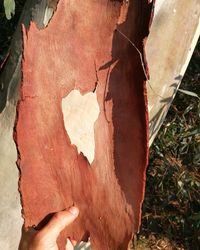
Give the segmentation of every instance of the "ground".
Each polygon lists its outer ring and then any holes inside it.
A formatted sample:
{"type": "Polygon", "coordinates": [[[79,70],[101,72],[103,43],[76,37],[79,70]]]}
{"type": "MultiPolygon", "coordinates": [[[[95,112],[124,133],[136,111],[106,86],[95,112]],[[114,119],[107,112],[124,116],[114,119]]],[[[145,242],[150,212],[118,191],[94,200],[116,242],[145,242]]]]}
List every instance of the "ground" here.
{"type": "MultiPolygon", "coordinates": [[[[200,164],[200,102],[198,98],[194,97],[178,92],[174,100],[163,125],[155,141],[150,150],[150,157],[147,175],[146,193],[143,208],[143,212],[141,230],[135,240],[136,250],[143,250],[154,249],[162,250],[179,249],[198,250],[200,243],[200,174],[199,170],[200,164]]],[[[0,63],[7,53],[14,30],[15,30],[17,21],[21,12],[24,0],[18,0],[16,3],[16,14],[10,21],[6,20],[2,4],[0,4],[0,63]]],[[[200,96],[200,41],[199,41],[194,52],[193,56],[181,85],[180,88],[192,91],[200,96]]]]}

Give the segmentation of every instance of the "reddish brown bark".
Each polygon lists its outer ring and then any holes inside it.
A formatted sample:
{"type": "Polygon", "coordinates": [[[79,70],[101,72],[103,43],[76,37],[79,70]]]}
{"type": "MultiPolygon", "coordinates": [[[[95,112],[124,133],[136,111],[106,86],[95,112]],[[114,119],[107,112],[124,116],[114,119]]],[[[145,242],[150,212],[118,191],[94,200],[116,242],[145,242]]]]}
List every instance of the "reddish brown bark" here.
{"type": "Polygon", "coordinates": [[[137,46],[143,56],[144,40],[148,34],[152,10],[152,4],[145,0],[129,1],[76,1],[60,0],[57,10],[47,28],[39,31],[32,22],[28,31],[23,30],[24,44],[24,56],[22,68],[23,76],[21,91],[21,99],[18,106],[18,114],[15,136],[19,152],[18,164],[21,170],[20,189],[22,196],[23,214],[26,227],[37,225],[50,214],[68,207],[74,204],[80,208],[80,215],[76,222],[62,233],[59,241],[60,249],[64,249],[64,237],[69,236],[77,240],[86,240],[90,236],[93,249],[127,249],[133,233],[137,232],[140,224],[141,204],[144,196],[145,174],[147,162],[148,148],[147,144],[148,130],[145,76],[140,55],[129,39],[137,46]],[[72,145],[64,126],[61,104],[62,98],[66,96],[75,88],[80,90],[82,94],[93,91],[97,83],[96,91],[100,110],[100,114],[95,124],[95,157],[91,167],[84,154],[78,154],[76,146],[72,145]]]}

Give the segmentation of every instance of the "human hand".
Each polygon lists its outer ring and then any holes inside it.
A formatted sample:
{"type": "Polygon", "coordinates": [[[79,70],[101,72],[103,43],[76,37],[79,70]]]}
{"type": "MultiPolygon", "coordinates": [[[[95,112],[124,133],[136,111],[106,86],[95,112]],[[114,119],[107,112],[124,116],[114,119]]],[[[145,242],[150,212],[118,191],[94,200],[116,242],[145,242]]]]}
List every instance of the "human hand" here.
{"type": "MultiPolygon", "coordinates": [[[[34,229],[33,231],[29,233],[28,238],[26,235],[26,240],[22,239],[20,243],[19,250],[58,250],[57,242],[56,242],[58,237],[60,233],[64,228],[72,223],[77,217],[79,213],[79,212],[78,208],[74,207],[69,208],[71,209],[66,210],[56,213],[44,228],[37,232],[36,233],[34,229]]],[[[73,250],[76,243],[75,241],[67,239],[66,250],[73,250]]]]}

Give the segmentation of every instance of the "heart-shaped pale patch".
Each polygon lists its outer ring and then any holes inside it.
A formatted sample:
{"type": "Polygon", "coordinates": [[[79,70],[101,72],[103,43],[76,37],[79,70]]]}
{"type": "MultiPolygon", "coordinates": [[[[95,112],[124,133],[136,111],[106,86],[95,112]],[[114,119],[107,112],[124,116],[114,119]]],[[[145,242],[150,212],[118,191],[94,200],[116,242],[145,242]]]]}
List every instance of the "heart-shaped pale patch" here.
{"type": "Polygon", "coordinates": [[[91,164],[94,159],[95,149],[94,128],[94,124],[98,117],[100,111],[99,106],[97,100],[96,93],[90,92],[82,96],[78,90],[72,90],[67,97],[62,99],[62,110],[64,119],[64,123],[66,131],[70,138],[72,144],[76,145],[79,153],[82,152],[87,158],[90,164],[91,164]]]}

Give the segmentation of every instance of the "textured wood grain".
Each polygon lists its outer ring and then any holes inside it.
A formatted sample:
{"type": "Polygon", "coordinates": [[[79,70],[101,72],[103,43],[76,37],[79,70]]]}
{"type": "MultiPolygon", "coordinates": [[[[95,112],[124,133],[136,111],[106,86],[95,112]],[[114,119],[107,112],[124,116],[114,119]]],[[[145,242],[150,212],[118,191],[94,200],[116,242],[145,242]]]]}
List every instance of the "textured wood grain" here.
{"type": "Polygon", "coordinates": [[[76,1],[60,0],[56,11],[48,27],[43,30],[38,30],[35,24],[31,23],[29,30],[23,30],[24,44],[23,62],[22,66],[23,78],[21,89],[21,97],[18,107],[18,113],[15,138],[19,151],[18,164],[21,170],[20,189],[22,196],[23,212],[26,227],[37,226],[52,213],[64,209],[74,204],[80,208],[80,215],[77,221],[63,232],[59,240],[60,249],[64,249],[64,238],[69,236],[77,240],[86,240],[90,236],[93,249],[127,249],[133,233],[137,231],[140,223],[141,205],[143,198],[148,151],[147,141],[148,133],[147,129],[148,124],[144,67],[139,54],[135,47],[131,44],[130,39],[140,51],[145,62],[145,57],[143,51],[145,38],[148,34],[153,2],[144,1],[76,1]],[[91,165],[83,154],[78,152],[76,146],[71,144],[70,139],[64,125],[62,109],[62,101],[73,89],[78,89],[83,95],[96,89],[96,94],[100,112],[94,128],[95,146],[95,156],[91,165]]]}

